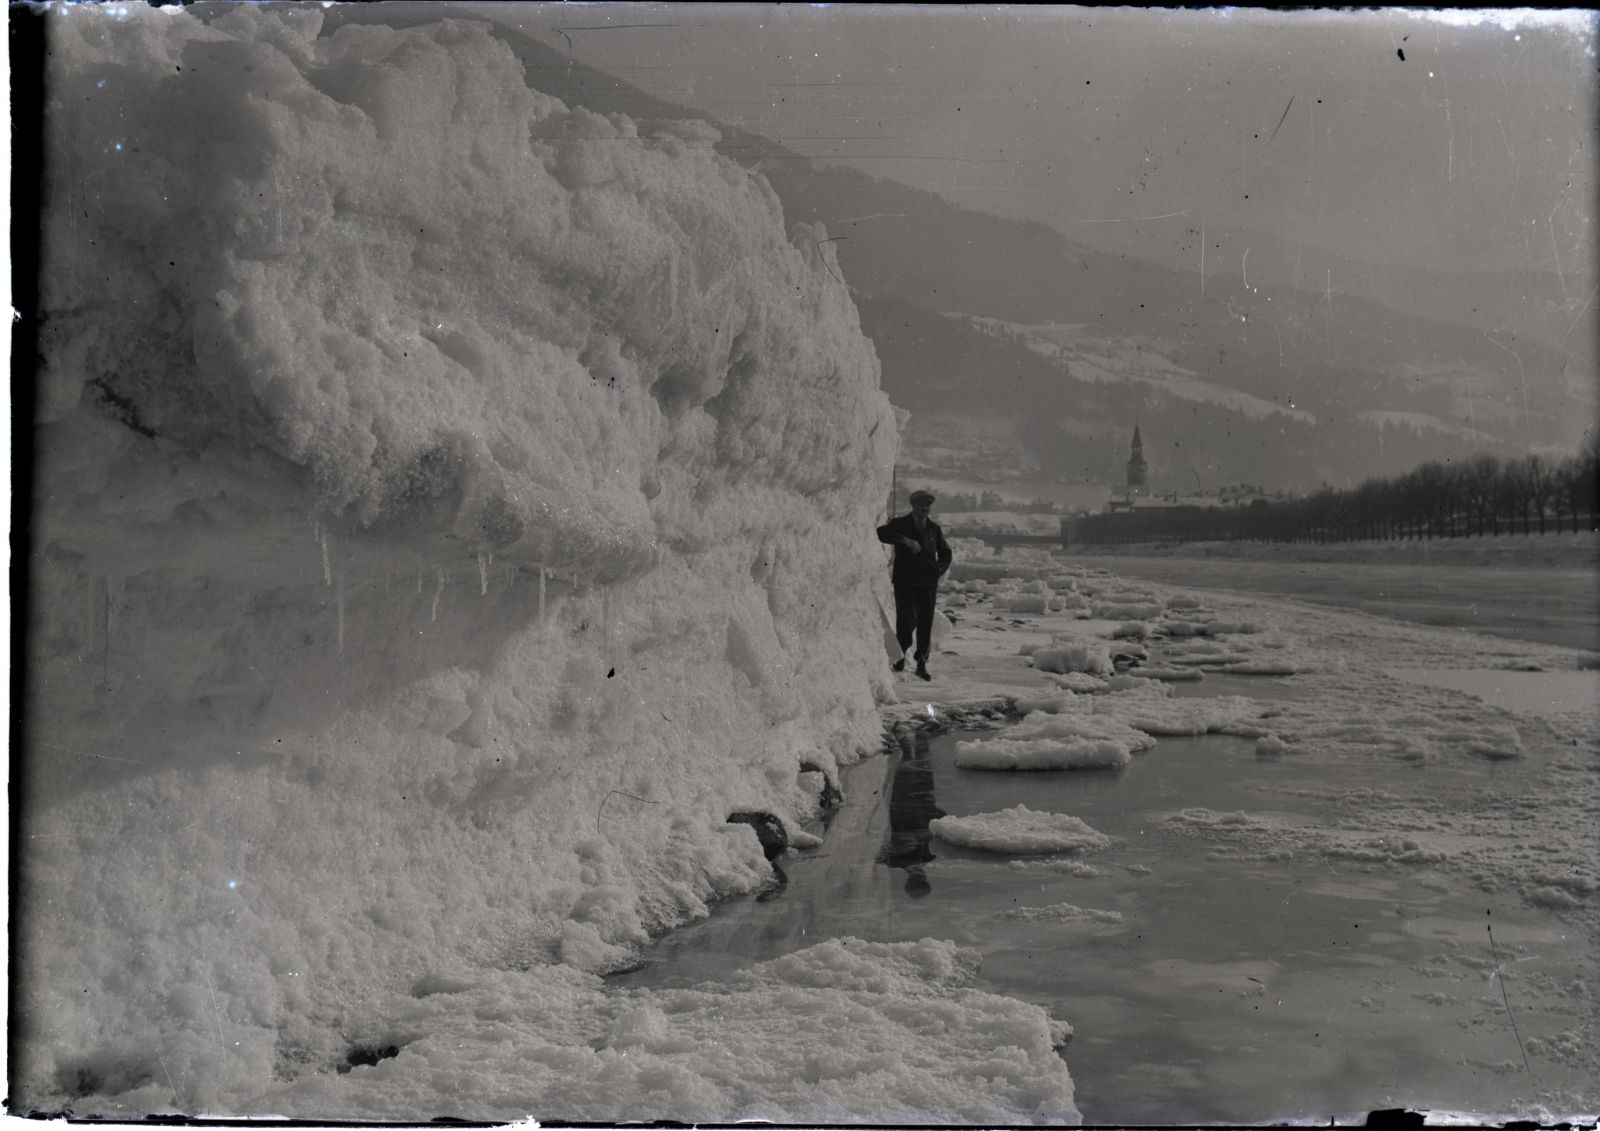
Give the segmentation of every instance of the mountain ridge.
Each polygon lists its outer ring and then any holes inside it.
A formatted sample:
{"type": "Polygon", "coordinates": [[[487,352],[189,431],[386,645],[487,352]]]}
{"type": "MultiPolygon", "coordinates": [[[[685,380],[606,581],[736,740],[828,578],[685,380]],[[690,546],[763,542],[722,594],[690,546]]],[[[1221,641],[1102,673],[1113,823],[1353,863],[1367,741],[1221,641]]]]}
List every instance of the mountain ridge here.
{"type": "MultiPolygon", "coordinates": [[[[1059,475],[1115,474],[1125,456],[1124,422],[1138,416],[1177,446],[1212,438],[1202,469],[1187,455],[1170,461],[1183,478],[1307,487],[1402,470],[1423,458],[1459,458],[1479,449],[1504,454],[1575,447],[1596,406],[1592,381],[1572,370],[1572,359],[1535,335],[1416,315],[1330,285],[1319,291],[1247,281],[1243,271],[1192,272],[1071,240],[1044,222],[1000,217],[959,206],[932,192],[815,162],[779,143],[651,95],[502,23],[490,25],[517,55],[533,84],[563,101],[652,123],[688,119],[712,122],[721,135],[715,149],[765,177],[783,205],[787,224],[822,222],[880,358],[884,391],[915,415],[1011,404],[1018,445],[1048,453],[1104,424],[1106,439],[1052,471],[1059,475]],[[1097,384],[1072,374],[1098,341],[1120,336],[1162,363],[1150,368],[1292,408],[1290,416],[1260,419],[1143,383],[1097,384]],[[1056,359],[1037,327],[1063,324],[1083,327],[1081,344],[1055,335],[1056,359]],[[973,318],[1015,326],[1016,340],[974,329],[973,318]],[[1074,413],[1088,416],[1065,431],[1054,424],[1074,413]],[[1295,409],[1312,414],[1315,425],[1292,416],[1295,409]]],[[[434,17],[418,12],[354,12],[336,5],[337,18],[416,23],[434,17]]],[[[1152,482],[1158,485],[1165,467],[1152,459],[1152,482]]],[[[1199,231],[1187,233],[1199,262],[1199,231]]]]}

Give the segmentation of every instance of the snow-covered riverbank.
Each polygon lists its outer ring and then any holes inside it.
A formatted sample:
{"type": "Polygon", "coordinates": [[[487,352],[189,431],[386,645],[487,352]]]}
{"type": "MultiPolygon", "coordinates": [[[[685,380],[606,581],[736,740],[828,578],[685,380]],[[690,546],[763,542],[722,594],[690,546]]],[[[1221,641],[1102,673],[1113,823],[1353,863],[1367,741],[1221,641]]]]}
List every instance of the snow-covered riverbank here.
{"type": "MultiPolygon", "coordinates": [[[[1221,934],[1214,950],[1249,955],[1256,940],[1280,937],[1279,916],[1319,915],[1311,905],[1342,895],[1391,900],[1393,909],[1363,911],[1373,969],[1304,982],[1309,950],[1242,985],[1245,993],[1275,987],[1275,1025],[1284,1023],[1289,985],[1329,1007],[1306,1022],[1331,1040],[1405,1041],[1410,1017],[1427,1026],[1430,1053],[1397,1079],[1353,1054],[1340,1066],[1323,1061],[1315,1034],[1290,1031],[1256,1059],[1303,1081],[1268,1092],[1217,1060],[1150,1068],[1159,1086],[1098,1062],[1115,1081],[1078,1078],[1099,1116],[1120,1120],[1180,1116],[1185,1102],[1211,1119],[1316,1118],[1332,1080],[1381,1100],[1494,1114],[1591,1115],[1597,1103],[1593,1024],[1600,853],[1600,676],[1586,651],[1488,638],[1278,600],[1115,578],[1082,560],[1057,561],[1017,552],[1019,582],[972,583],[945,602],[956,623],[945,631],[931,684],[903,678],[892,716],[907,725],[1007,700],[1035,713],[1001,739],[957,742],[958,765],[1023,758],[1033,765],[1108,765],[1131,758],[1160,760],[1173,735],[1228,734],[1253,745],[1259,783],[1242,801],[1213,810],[1175,796],[1153,830],[1230,869],[1248,866],[1265,889],[1284,885],[1291,901],[1307,867],[1324,877],[1322,897],[1286,910],[1276,897],[1248,915],[1192,907],[1186,928],[1195,940],[1221,934]],[[1495,965],[1469,920],[1474,913],[1499,939],[1495,965]],[[1474,910],[1429,920],[1431,900],[1474,910]],[[1278,1061],[1293,1048],[1313,1058],[1296,1070],[1278,1061]],[[1496,988],[1507,980],[1515,987],[1502,1002],[1496,988]]],[[[1060,1010],[1082,1041],[1116,1032],[1137,1047],[1140,1029],[1095,998],[1060,1010]]],[[[1214,1024],[1241,1027],[1222,1047],[1250,1045],[1251,1015],[1219,1008],[1214,1024]]],[[[1150,866],[1126,844],[1089,867],[1150,866]]],[[[1100,822],[1116,795],[1060,810],[1100,822]]],[[[1108,895],[1086,882],[1071,903],[1104,908],[1108,895]]],[[[1049,961],[1074,962],[1069,931],[1049,961]]],[[[1173,961],[1207,970],[1179,942],[1173,961]]],[[[1175,925],[1145,921],[1143,939],[1175,925]]],[[[1003,795],[1028,797],[1025,780],[1003,795]]],[[[1131,917],[1139,902],[1112,904],[1131,917]]]]}
{"type": "MultiPolygon", "coordinates": [[[[1594,720],[1566,710],[1517,713],[1392,671],[1583,675],[1562,649],[1482,643],[1362,618],[1115,582],[1050,562],[1021,567],[1041,588],[957,602],[928,684],[894,680],[878,636],[887,584],[872,527],[894,465],[894,418],[827,233],[788,226],[767,182],[716,154],[705,124],[605,117],[538,91],[507,46],[472,21],[322,31],[320,8],[84,6],[52,9],[51,106],[29,580],[17,792],[10,1103],[20,1110],[118,1118],[202,1113],[326,1118],[761,1119],[806,1122],[1073,1122],[1078,1110],[1064,1042],[1074,1005],[1028,1003],[977,985],[974,954],[946,938],[836,941],[795,950],[726,984],[630,991],[605,978],[640,961],[653,939],[773,880],[750,814],[767,814],[804,846],[819,828],[829,787],[895,728],[1015,706],[1045,711],[1034,740],[1079,725],[1114,759],[1155,735],[1221,728],[1273,757],[1347,759],[1387,770],[1511,759],[1530,768],[1528,788],[1458,813],[1410,794],[1374,795],[1358,827],[1330,829],[1191,811],[1178,819],[1200,844],[1242,853],[1354,852],[1403,868],[1410,853],[1576,929],[1594,930],[1594,720]],[[1115,634],[1156,639],[1172,683],[1204,670],[1284,675],[1308,693],[1266,706],[1241,693],[1191,704],[1137,679],[1109,682],[1115,634]]],[[[1581,1061],[1592,1047],[1574,1021],[1529,1052],[1581,1061]]]]}
{"type": "MultiPolygon", "coordinates": [[[[1113,845],[1091,828],[1072,851],[1029,856],[1024,869],[1073,884],[1085,894],[1007,911],[1056,962],[1104,964],[1089,943],[1139,921],[1132,906],[1094,897],[1097,871],[1129,867],[1158,886],[1186,867],[1249,868],[1262,891],[1288,887],[1252,910],[1188,907],[1186,922],[1155,924],[1172,950],[1151,956],[1152,987],[1172,1000],[1222,991],[1209,1022],[1218,1050],[1250,1047],[1261,1024],[1249,1011],[1274,1001],[1277,1044],[1255,1058],[1274,1065],[1301,1044],[1315,1050],[1302,1086],[1279,1084],[1278,1116],[1323,1121],[1324,1075],[1359,1089],[1366,1070],[1389,1088],[1372,1101],[1428,1106],[1485,1116],[1582,1116],[1594,1108],[1593,998],[1596,915],[1600,740],[1592,713],[1540,694],[1504,704],[1487,688],[1520,678],[1534,686],[1599,679],[1571,649],[1495,644],[1365,616],[1134,582],[1037,559],[1015,570],[1032,578],[950,598],[931,683],[899,678],[900,701],[883,709],[891,733],[963,722],[995,727],[997,711],[1034,711],[1033,755],[1045,764],[1079,732],[1157,762],[1174,736],[1216,733],[1249,743],[1260,766],[1318,765],[1332,782],[1313,793],[1262,773],[1264,791],[1249,809],[1210,809],[1175,796],[1156,829],[1166,840],[1194,845],[1184,864],[1167,864],[1120,829],[1113,845]],[[1305,959],[1200,961],[1183,936],[1241,950],[1285,928],[1251,916],[1305,917],[1325,901],[1355,900],[1365,934],[1346,974],[1326,970],[1307,981],[1305,959]],[[1385,1057],[1339,1053],[1341,1039],[1397,1048],[1426,1035],[1430,1056],[1396,1078],[1378,1074],[1385,1057]],[[1489,908],[1496,947],[1441,910],[1466,900],[1489,908]],[[1327,1006],[1326,1034],[1282,1030],[1309,995],[1327,1006]],[[1457,1104],[1441,1063],[1474,1082],[1457,1104]],[[1442,671],[1487,690],[1433,687],[1442,671]],[[1072,605],[1042,614],[1001,607],[1029,603],[1072,605]],[[1323,879],[1300,888],[1307,866],[1323,879]]],[[[821,879],[777,896],[801,908],[749,903],[685,934],[703,978],[652,986],[649,979],[584,980],[550,969],[484,977],[417,1007],[394,1060],[277,1092],[275,1109],[404,1111],[440,1098],[424,1081],[468,1080],[502,1112],[521,1101],[559,1118],[766,1118],[782,1121],[1072,1121],[1077,1091],[1101,1082],[1071,1079],[1076,1053],[1116,1033],[1132,1049],[1137,1025],[1097,996],[1032,1005],[987,991],[978,951],[947,937],[971,935],[970,913],[946,904],[949,929],[906,941],[898,880],[864,876],[827,858],[846,840],[892,842],[881,798],[895,768],[895,755],[850,777],[857,788],[818,846],[789,854],[787,868],[822,866],[821,879]],[[884,938],[828,936],[826,923],[864,903],[884,938]],[[537,1086],[505,1083],[528,1054],[560,1070],[537,1086]],[[739,955],[777,954],[750,966],[739,955]]],[[[1212,1118],[1237,1117],[1239,1096],[1262,1102],[1224,1057],[1203,1071],[1177,1062],[1115,1067],[1115,1087],[1140,1095],[1099,1101],[1117,1112],[1156,1110],[1157,1092],[1212,1118]]],[[[960,847],[937,850],[957,873],[928,869],[944,900],[964,883],[960,847]]],[[[976,841],[1001,854],[1016,846],[1005,829],[976,841]]],[[[1035,774],[994,776],[1024,792],[1035,774]]],[[[995,738],[980,731],[963,741],[979,747],[995,738]]]]}
{"type": "MultiPolygon", "coordinates": [[[[1018,571],[1036,578],[1009,589],[1056,587],[1068,608],[1041,614],[1006,610],[1007,598],[990,596],[997,586],[978,582],[943,603],[957,621],[943,636],[931,683],[900,679],[901,704],[888,709],[891,717],[913,719],[951,703],[986,703],[1010,696],[1023,707],[1056,708],[1065,689],[1103,693],[1114,651],[1141,652],[1149,639],[1162,641],[1163,674],[1216,672],[1277,676],[1305,690],[1293,700],[1272,705],[1269,716],[1253,721],[1207,719],[1201,706],[1185,708],[1133,674],[1111,679],[1131,683],[1121,694],[1095,698],[1095,712],[1133,723],[1171,710],[1181,716],[1176,734],[1233,727],[1254,730],[1273,753],[1292,757],[1297,746],[1334,749],[1350,756],[1430,764],[1468,758],[1534,758],[1550,770],[1554,842],[1576,850],[1592,842],[1567,816],[1593,816],[1599,810],[1600,732],[1592,702],[1581,703],[1570,686],[1588,680],[1600,693],[1600,672],[1581,670],[1590,657],[1578,650],[1474,636],[1279,601],[1122,580],[1097,569],[1040,562],[1018,571]],[[1061,651],[1063,643],[1077,644],[1082,670],[1062,674],[1036,669],[1018,652],[1061,651]],[[1577,813],[1554,803],[1560,796],[1580,801],[1577,813]],[[1520,694],[1508,696],[1498,689],[1520,685],[1520,694]]],[[[1504,861],[1502,882],[1526,887],[1513,865],[1504,861]]],[[[1573,855],[1573,869],[1587,876],[1589,867],[1573,855]]]]}
{"type": "Polygon", "coordinates": [[[1600,666],[1600,568],[1550,565],[1434,562],[1346,561],[1339,562],[1226,557],[1212,558],[1116,555],[1069,559],[1101,566],[1127,578],[1231,591],[1248,595],[1274,596],[1364,612],[1395,620],[1588,650],[1600,666]]]}
{"type": "Polygon", "coordinates": [[[768,867],[755,831],[728,816],[758,810],[794,823],[817,809],[817,781],[875,747],[888,675],[871,624],[882,559],[869,531],[891,479],[895,422],[825,232],[787,224],[769,185],[713,151],[716,132],[701,122],[638,122],[567,105],[527,84],[520,61],[483,21],[443,19],[403,31],[371,24],[324,34],[320,7],[77,5],[47,12],[49,105],[34,466],[21,746],[17,752],[11,1102],[23,1109],[139,1116],[149,1112],[448,1114],[563,1111],[561,1080],[601,1098],[655,1093],[532,1068],[538,1049],[501,1063],[502,1089],[467,1059],[410,1074],[402,1093],[358,1086],[418,1031],[406,1018],[441,1010],[492,1039],[494,1003],[541,997],[577,1027],[554,1026],[551,1049],[597,1020],[598,973],[630,963],[650,936],[764,883],[768,867]]]}

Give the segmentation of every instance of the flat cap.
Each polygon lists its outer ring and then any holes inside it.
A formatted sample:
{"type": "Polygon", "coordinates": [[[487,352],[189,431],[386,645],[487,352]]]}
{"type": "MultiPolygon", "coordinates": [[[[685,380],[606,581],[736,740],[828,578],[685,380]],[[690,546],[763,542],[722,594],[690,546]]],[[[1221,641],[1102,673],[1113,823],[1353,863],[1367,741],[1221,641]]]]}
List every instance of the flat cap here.
{"type": "Polygon", "coordinates": [[[920,501],[934,502],[936,498],[934,494],[925,489],[919,489],[912,492],[909,497],[909,503],[914,504],[920,501]]]}

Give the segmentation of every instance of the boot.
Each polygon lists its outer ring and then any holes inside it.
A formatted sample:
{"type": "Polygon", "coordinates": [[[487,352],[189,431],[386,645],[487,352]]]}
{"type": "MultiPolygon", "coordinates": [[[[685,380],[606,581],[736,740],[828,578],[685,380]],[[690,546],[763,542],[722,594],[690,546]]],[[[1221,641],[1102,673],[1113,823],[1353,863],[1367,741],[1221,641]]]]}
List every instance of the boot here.
{"type": "Polygon", "coordinates": [[[896,672],[902,672],[905,670],[906,662],[904,656],[902,657],[892,663],[892,670],[896,672]]]}
{"type": "Polygon", "coordinates": [[[915,675],[919,678],[926,681],[931,681],[931,676],[924,661],[919,661],[916,666],[915,671],[915,675]]]}

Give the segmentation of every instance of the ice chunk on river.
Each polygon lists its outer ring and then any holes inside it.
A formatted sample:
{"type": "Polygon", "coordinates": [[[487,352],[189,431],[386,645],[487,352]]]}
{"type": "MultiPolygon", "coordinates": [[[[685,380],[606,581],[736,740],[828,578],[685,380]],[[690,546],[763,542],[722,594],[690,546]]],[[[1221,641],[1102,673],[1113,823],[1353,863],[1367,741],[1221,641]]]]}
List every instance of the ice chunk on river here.
{"type": "Polygon", "coordinates": [[[956,742],[956,763],[963,768],[1002,770],[1046,770],[1097,767],[1119,767],[1127,765],[1133,753],[1151,748],[1155,741],[1151,736],[1114,718],[1102,716],[1054,714],[1040,710],[1007,731],[1005,737],[956,742]]]}
{"type": "Polygon", "coordinates": [[[1094,852],[1110,847],[1110,838],[1092,828],[1079,818],[1064,814],[1032,811],[1020,804],[1012,808],[996,812],[938,818],[929,823],[930,832],[941,839],[956,845],[993,852],[1026,855],[1060,852],[1094,852]]]}

